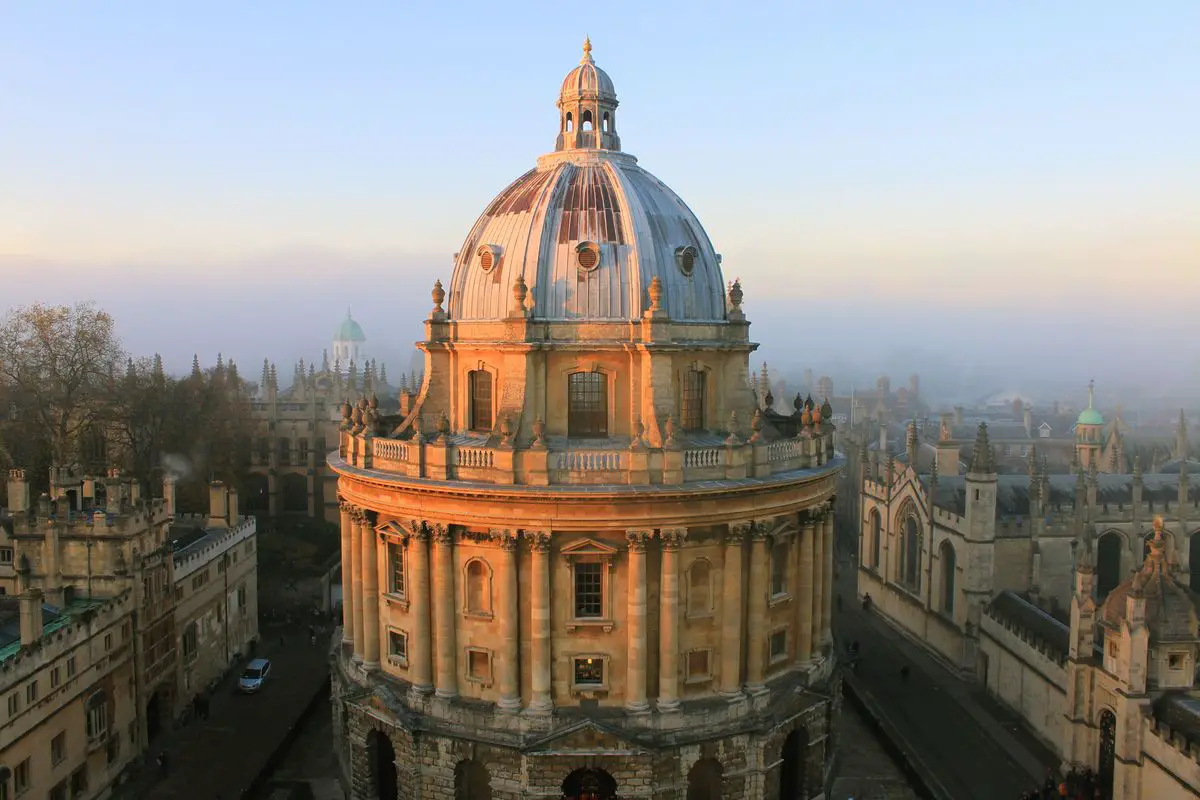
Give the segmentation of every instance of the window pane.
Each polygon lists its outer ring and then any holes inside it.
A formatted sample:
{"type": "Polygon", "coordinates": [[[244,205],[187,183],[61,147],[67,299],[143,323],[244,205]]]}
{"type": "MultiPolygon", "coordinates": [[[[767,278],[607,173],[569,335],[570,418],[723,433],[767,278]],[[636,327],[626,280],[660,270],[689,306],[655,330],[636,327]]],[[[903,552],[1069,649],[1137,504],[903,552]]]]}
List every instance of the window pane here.
{"type": "Polygon", "coordinates": [[[602,617],[603,606],[602,579],[602,565],[598,563],[580,563],[575,566],[575,617],[602,617]]]}
{"type": "Polygon", "coordinates": [[[405,587],[404,564],[403,560],[404,554],[403,546],[398,544],[390,544],[388,548],[389,552],[390,570],[390,579],[391,585],[388,590],[395,595],[403,596],[405,592],[405,587]]]}
{"type": "Polygon", "coordinates": [[[600,373],[573,373],[568,378],[568,436],[575,438],[607,437],[607,395],[604,375],[600,373]]]}
{"type": "Polygon", "coordinates": [[[579,658],[575,660],[574,681],[576,685],[599,685],[604,683],[603,670],[603,660],[599,658],[579,658]]]}
{"type": "Polygon", "coordinates": [[[684,374],[682,393],[681,413],[683,430],[688,431],[704,430],[705,378],[705,374],[698,370],[687,370],[684,374]]]}
{"type": "Polygon", "coordinates": [[[492,375],[485,371],[477,370],[469,373],[470,406],[470,426],[472,430],[481,431],[489,431],[493,428],[492,407],[492,375]]]}

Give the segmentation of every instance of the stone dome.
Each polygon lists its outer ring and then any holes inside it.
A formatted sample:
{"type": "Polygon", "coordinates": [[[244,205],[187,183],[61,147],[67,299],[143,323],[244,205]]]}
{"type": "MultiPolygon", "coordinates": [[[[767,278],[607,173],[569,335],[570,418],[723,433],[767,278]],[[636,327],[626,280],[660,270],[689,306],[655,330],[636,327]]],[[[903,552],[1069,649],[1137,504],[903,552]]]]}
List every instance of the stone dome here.
{"type": "Polygon", "coordinates": [[[1173,576],[1168,562],[1162,517],[1154,519],[1154,538],[1151,543],[1151,552],[1146,558],[1141,569],[1130,578],[1119,585],[1108,595],[1102,607],[1101,620],[1106,626],[1119,630],[1128,613],[1127,599],[1131,596],[1141,596],[1145,601],[1145,624],[1153,641],[1180,639],[1192,640],[1200,637],[1200,618],[1197,611],[1200,606],[1200,597],[1173,576]]]}
{"type": "Polygon", "coordinates": [[[590,43],[585,43],[584,61],[567,75],[559,100],[560,128],[555,151],[538,159],[537,166],[514,181],[491,202],[473,226],[455,260],[447,311],[452,320],[496,320],[508,317],[513,304],[513,286],[518,277],[524,278],[533,319],[570,321],[639,321],[650,306],[648,291],[652,281],[659,277],[663,288],[662,306],[674,322],[710,322],[726,320],[725,289],[719,258],[704,229],[690,208],[664,183],[639,166],[635,157],[621,151],[616,129],[616,98],[610,78],[591,61],[590,43]]]}
{"type": "Polygon", "coordinates": [[[339,326],[334,336],[334,341],[359,342],[365,342],[366,338],[362,329],[358,322],[353,320],[349,311],[345,319],[339,326]]]}

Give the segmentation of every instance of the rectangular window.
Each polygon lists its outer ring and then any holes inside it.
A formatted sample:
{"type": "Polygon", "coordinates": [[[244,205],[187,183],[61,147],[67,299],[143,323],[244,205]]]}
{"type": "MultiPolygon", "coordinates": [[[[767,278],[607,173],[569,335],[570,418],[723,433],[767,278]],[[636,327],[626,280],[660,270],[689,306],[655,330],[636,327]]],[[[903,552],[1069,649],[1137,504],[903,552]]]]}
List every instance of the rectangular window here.
{"type": "Polygon", "coordinates": [[[58,687],[61,682],[61,672],[60,668],[56,666],[57,667],[52,668],[50,675],[50,685],[52,689],[58,687]]]}
{"type": "Polygon", "coordinates": [[[711,650],[706,649],[690,651],[687,656],[686,668],[687,672],[686,680],[690,681],[701,681],[711,679],[711,650]]]}
{"type": "Polygon", "coordinates": [[[579,657],[574,659],[574,684],[582,687],[591,686],[602,686],[604,682],[604,662],[601,657],[579,657]]]}
{"type": "Polygon", "coordinates": [[[72,678],[76,673],[76,661],[74,656],[72,656],[67,659],[67,665],[66,670],[68,679],[72,678]]]}
{"type": "Polygon", "coordinates": [[[238,606],[240,614],[244,617],[247,613],[247,596],[246,587],[243,585],[238,588],[237,593],[238,606]]]}
{"type": "Polygon", "coordinates": [[[26,701],[29,706],[36,703],[39,697],[39,689],[37,680],[33,680],[27,685],[26,692],[26,701]]]}
{"type": "Polygon", "coordinates": [[[13,563],[14,555],[13,547],[0,547],[0,565],[10,565],[13,563]]]}
{"type": "Polygon", "coordinates": [[[109,633],[104,635],[104,648],[106,652],[111,651],[113,644],[113,637],[111,633],[109,633]]]}
{"type": "Polygon", "coordinates": [[[182,648],[185,661],[194,661],[198,653],[198,631],[196,622],[193,621],[186,627],[182,637],[182,648]]]}
{"type": "Polygon", "coordinates": [[[291,444],[289,439],[285,438],[280,438],[278,441],[279,463],[282,465],[290,465],[291,461],[291,444]]]}
{"type": "Polygon", "coordinates": [[[19,711],[20,707],[20,702],[19,695],[17,692],[13,692],[8,696],[7,705],[8,715],[11,717],[16,715],[19,711]]]}
{"type": "Polygon", "coordinates": [[[66,748],[65,731],[61,731],[52,738],[50,750],[51,763],[54,765],[61,763],[66,757],[66,748]]]}
{"type": "Polygon", "coordinates": [[[89,741],[100,739],[106,735],[108,730],[107,707],[106,699],[102,692],[94,696],[87,707],[85,724],[87,737],[89,741]]]}
{"type": "Polygon", "coordinates": [[[1168,665],[1171,670],[1180,670],[1184,668],[1185,658],[1184,654],[1180,653],[1173,653],[1168,655],[1168,665]]]}
{"type": "Polygon", "coordinates": [[[405,597],[406,586],[405,582],[404,557],[405,552],[403,544],[393,542],[388,544],[388,592],[400,597],[405,597]]]}
{"type": "Polygon", "coordinates": [[[48,800],[68,800],[69,797],[68,792],[67,780],[64,780],[54,786],[51,790],[48,796],[48,800]]]}
{"type": "Polygon", "coordinates": [[[773,663],[787,658],[787,633],[785,629],[771,633],[769,640],[769,647],[770,661],[773,663]]]}
{"type": "Polygon", "coordinates": [[[305,438],[298,439],[298,457],[301,463],[307,463],[309,452],[308,440],[305,438]]]}
{"type": "Polygon", "coordinates": [[[493,376],[485,370],[474,370],[469,373],[468,381],[470,396],[470,428],[476,431],[489,432],[493,426],[493,376]]]}
{"type": "Polygon", "coordinates": [[[30,759],[26,758],[16,766],[14,770],[13,781],[15,794],[19,795],[30,789],[31,777],[31,768],[30,759]]]}
{"type": "Polygon", "coordinates": [[[782,542],[772,547],[771,558],[771,596],[776,597],[787,594],[787,573],[789,549],[787,542],[782,542]]]}
{"type": "Polygon", "coordinates": [[[269,439],[265,438],[260,438],[259,443],[258,454],[260,463],[266,465],[270,460],[270,446],[269,439]]]}
{"type": "Polygon", "coordinates": [[[700,370],[690,369],[684,372],[681,401],[681,417],[683,431],[699,431],[705,428],[704,410],[705,402],[706,374],[700,370]]]}
{"type": "Polygon", "coordinates": [[[568,436],[572,438],[596,438],[607,437],[607,398],[606,375],[595,372],[581,372],[568,375],[568,436]]]}
{"type": "Polygon", "coordinates": [[[405,666],[407,663],[407,635],[404,631],[390,630],[388,639],[389,651],[389,655],[393,661],[405,666]]]}
{"type": "Polygon", "coordinates": [[[574,602],[576,618],[599,618],[603,616],[603,564],[595,562],[582,562],[574,565],[574,584],[575,593],[574,602]]]}
{"type": "Polygon", "coordinates": [[[468,649],[467,653],[468,659],[468,675],[471,680],[486,683],[491,683],[491,657],[489,652],[483,650],[473,649],[468,649]]]}

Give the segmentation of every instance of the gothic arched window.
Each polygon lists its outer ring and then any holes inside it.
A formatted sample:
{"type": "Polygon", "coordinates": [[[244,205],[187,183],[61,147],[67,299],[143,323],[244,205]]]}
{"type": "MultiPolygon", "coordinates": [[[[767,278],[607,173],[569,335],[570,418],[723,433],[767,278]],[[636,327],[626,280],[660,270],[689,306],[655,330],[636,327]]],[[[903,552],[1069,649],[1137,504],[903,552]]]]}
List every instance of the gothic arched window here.
{"type": "Polygon", "coordinates": [[[947,540],[941,544],[939,557],[942,573],[942,603],[941,610],[948,615],[952,615],[954,608],[955,587],[956,555],[953,545],[947,540]]]}
{"type": "Polygon", "coordinates": [[[904,565],[903,580],[911,588],[916,589],[920,586],[919,575],[921,545],[919,527],[916,517],[911,515],[906,518],[904,532],[904,565]]]}
{"type": "Polygon", "coordinates": [[[872,559],[869,565],[878,571],[881,569],[881,546],[882,542],[881,515],[877,509],[872,509],[870,516],[871,523],[870,525],[871,533],[872,559]]]}

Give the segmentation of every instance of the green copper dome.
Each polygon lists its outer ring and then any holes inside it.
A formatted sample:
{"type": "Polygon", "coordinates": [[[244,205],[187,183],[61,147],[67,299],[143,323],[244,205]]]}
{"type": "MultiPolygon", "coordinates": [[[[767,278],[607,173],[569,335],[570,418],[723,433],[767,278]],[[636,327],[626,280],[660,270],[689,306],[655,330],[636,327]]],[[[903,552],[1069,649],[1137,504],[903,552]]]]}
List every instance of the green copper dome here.
{"type": "Polygon", "coordinates": [[[1088,395],[1089,398],[1088,407],[1081,412],[1077,419],[1077,425],[1103,425],[1104,421],[1103,417],[1094,407],[1094,382],[1089,382],[1088,395]]]}
{"type": "Polygon", "coordinates": [[[348,311],[346,319],[342,322],[334,336],[334,341],[366,342],[365,336],[361,327],[357,322],[353,320],[348,311]]]}

